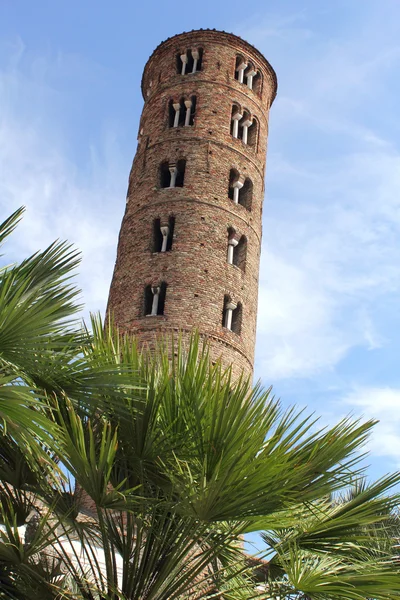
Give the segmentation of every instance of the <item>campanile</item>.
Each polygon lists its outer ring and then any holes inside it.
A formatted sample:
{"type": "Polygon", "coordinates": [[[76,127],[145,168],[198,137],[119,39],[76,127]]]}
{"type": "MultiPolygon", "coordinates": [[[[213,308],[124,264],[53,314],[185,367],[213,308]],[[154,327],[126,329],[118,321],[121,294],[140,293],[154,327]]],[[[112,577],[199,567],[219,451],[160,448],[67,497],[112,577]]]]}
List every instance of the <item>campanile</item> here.
{"type": "Polygon", "coordinates": [[[210,341],[213,356],[234,367],[234,372],[252,373],[255,345],[264,184],[269,110],[276,94],[277,85],[275,72],[260,52],[237,36],[213,30],[199,30],[177,35],[160,44],[145,65],[142,81],[144,104],[139,126],[138,145],[129,179],[126,209],[121,228],[116,263],[110,290],[108,308],[120,330],[134,333],[142,344],[152,344],[157,336],[181,332],[185,337],[195,328],[210,341]]]}

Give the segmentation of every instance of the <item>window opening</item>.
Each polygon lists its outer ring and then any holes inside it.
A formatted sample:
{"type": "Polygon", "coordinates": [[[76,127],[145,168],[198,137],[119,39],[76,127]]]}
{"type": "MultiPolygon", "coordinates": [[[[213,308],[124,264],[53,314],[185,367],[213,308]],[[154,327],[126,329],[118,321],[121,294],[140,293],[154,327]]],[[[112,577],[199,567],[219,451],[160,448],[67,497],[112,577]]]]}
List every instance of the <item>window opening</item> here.
{"type": "Polygon", "coordinates": [[[239,133],[238,137],[242,139],[243,143],[247,145],[248,144],[249,130],[253,123],[253,121],[250,116],[250,114],[246,111],[245,110],[242,118],[239,123],[239,133]]]}
{"type": "Polygon", "coordinates": [[[161,229],[161,223],[159,218],[158,218],[153,221],[153,241],[152,252],[160,252],[162,247],[163,241],[163,237],[161,229]]]}
{"type": "Polygon", "coordinates": [[[186,164],[186,160],[184,159],[180,159],[176,164],[177,172],[175,182],[175,187],[183,187],[184,183],[185,172],[186,164]]]}
{"type": "Polygon", "coordinates": [[[202,63],[203,51],[201,48],[194,48],[186,50],[183,54],[177,54],[176,59],[177,74],[185,75],[195,73],[201,70],[202,63]]]}
{"type": "Polygon", "coordinates": [[[243,83],[244,81],[244,73],[248,65],[244,58],[241,56],[237,56],[235,67],[235,79],[239,81],[239,83],[243,83]]]}
{"type": "Polygon", "coordinates": [[[247,86],[250,90],[253,90],[253,82],[254,78],[257,73],[257,71],[254,67],[252,63],[249,63],[248,68],[245,73],[246,82],[247,86]]]}
{"type": "Polygon", "coordinates": [[[233,105],[232,109],[231,118],[231,135],[235,138],[239,138],[239,122],[242,118],[243,116],[238,106],[237,105],[233,105]]]}
{"type": "Polygon", "coordinates": [[[238,303],[232,312],[231,329],[232,332],[238,335],[240,335],[241,331],[242,321],[242,307],[241,303],[238,303]]]}
{"type": "Polygon", "coordinates": [[[239,172],[235,169],[231,169],[229,175],[228,197],[236,203],[238,202],[238,193],[235,193],[235,185],[236,183],[239,179],[239,172]]]}
{"type": "Polygon", "coordinates": [[[246,262],[247,248],[247,239],[243,234],[234,248],[233,255],[233,264],[239,268],[243,271],[245,271],[246,262]]]}
{"type": "Polygon", "coordinates": [[[165,188],[170,187],[171,179],[170,166],[168,161],[164,161],[160,166],[160,186],[161,188],[165,188]]]}
{"type": "Polygon", "coordinates": [[[251,127],[249,124],[248,133],[247,144],[252,147],[256,147],[258,128],[258,122],[256,118],[252,118],[254,119],[251,122],[251,127]]]}
{"type": "Polygon", "coordinates": [[[145,290],[144,307],[144,312],[145,316],[156,316],[163,315],[164,313],[166,290],[166,284],[167,283],[163,282],[159,285],[150,285],[146,286],[145,290]]]}
{"type": "Polygon", "coordinates": [[[247,210],[251,211],[252,206],[253,184],[249,178],[245,178],[243,186],[239,194],[239,204],[243,205],[247,210]]]}

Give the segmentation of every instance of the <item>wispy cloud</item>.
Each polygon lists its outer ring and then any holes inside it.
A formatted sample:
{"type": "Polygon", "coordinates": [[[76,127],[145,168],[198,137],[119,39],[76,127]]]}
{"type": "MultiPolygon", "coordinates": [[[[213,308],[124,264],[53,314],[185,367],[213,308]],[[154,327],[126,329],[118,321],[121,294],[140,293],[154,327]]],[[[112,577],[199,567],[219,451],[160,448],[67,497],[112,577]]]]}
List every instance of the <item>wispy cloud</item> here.
{"type": "MultiPolygon", "coordinates": [[[[360,346],[373,350],[385,344],[386,340],[374,318],[374,312],[383,308],[392,295],[400,292],[400,195],[400,155],[397,130],[387,126],[391,117],[371,114],[379,111],[379,100],[389,101],[392,93],[389,87],[400,62],[399,26],[391,24],[376,34],[376,12],[369,2],[368,8],[348,37],[338,32],[322,44],[306,13],[299,19],[295,14],[290,27],[311,27],[315,40],[297,41],[298,49],[291,62],[282,59],[292,39],[275,41],[270,36],[260,37],[261,48],[268,57],[280,50],[282,90],[271,112],[270,152],[267,171],[267,200],[265,212],[257,355],[258,372],[269,382],[282,378],[307,377],[335,368],[353,347],[360,346]]],[[[260,34],[265,31],[261,22],[260,34]]]]}
{"type": "MultiPolygon", "coordinates": [[[[65,101],[50,84],[46,74],[56,67],[50,61],[25,59],[23,43],[17,40],[10,47],[9,61],[0,72],[0,212],[3,219],[19,206],[25,205],[27,210],[23,222],[14,234],[7,250],[12,252],[12,259],[19,259],[46,246],[55,239],[66,239],[82,250],[82,263],[79,270],[78,282],[84,291],[83,299],[87,310],[104,310],[115,257],[119,226],[123,208],[126,181],[125,160],[121,162],[121,151],[111,130],[105,132],[99,146],[86,148],[82,155],[88,157],[74,160],[68,147],[68,131],[62,121],[52,118],[55,103],[65,101]]],[[[62,65],[67,62],[60,55],[54,58],[62,77],[62,65]]]]}
{"type": "Polygon", "coordinates": [[[343,405],[369,418],[374,418],[379,421],[375,428],[374,434],[371,438],[368,445],[371,452],[374,456],[383,457],[393,461],[395,468],[400,469],[400,388],[394,388],[389,387],[357,387],[350,391],[343,399],[343,405]]]}

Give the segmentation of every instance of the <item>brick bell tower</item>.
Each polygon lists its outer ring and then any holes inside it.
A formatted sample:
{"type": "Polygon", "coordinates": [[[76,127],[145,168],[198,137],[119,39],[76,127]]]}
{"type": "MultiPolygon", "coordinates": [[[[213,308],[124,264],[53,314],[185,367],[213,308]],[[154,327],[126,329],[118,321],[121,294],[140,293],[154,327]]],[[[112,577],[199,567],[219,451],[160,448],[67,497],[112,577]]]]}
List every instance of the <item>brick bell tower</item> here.
{"type": "Polygon", "coordinates": [[[152,344],[158,335],[182,332],[185,337],[195,328],[210,341],[214,359],[220,357],[225,365],[232,364],[236,375],[243,370],[250,375],[253,370],[257,310],[262,211],[269,110],[276,94],[277,84],[275,72],[261,53],[248,43],[234,35],[213,30],[199,30],[174,36],[158,46],[145,65],[142,81],[142,91],[145,102],[139,126],[138,147],[130,174],[126,208],[121,228],[115,268],[110,290],[108,308],[120,330],[134,333],[142,344],[152,344]]]}

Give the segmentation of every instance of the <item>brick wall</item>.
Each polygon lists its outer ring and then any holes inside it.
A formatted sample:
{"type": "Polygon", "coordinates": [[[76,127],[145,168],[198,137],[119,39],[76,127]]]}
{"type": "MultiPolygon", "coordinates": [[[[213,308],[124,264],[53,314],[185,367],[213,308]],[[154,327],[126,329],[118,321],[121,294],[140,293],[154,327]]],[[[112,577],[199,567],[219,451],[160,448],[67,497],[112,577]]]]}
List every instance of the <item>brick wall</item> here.
{"type": "Polygon", "coordinates": [[[111,286],[108,306],[121,330],[138,334],[140,341],[151,344],[159,333],[189,332],[195,327],[210,340],[214,357],[222,357],[224,364],[234,364],[236,374],[242,369],[251,374],[253,367],[256,325],[262,212],[269,109],[276,93],[276,77],[270,65],[260,53],[248,43],[233,35],[212,30],[201,30],[178,35],[162,43],[151,56],[144,69],[142,89],[145,102],[139,126],[138,147],[130,175],[126,210],[121,227],[116,264],[111,286]],[[233,104],[250,113],[258,122],[254,146],[249,146],[231,136],[231,116],[233,104]],[[228,195],[230,169],[235,169],[243,176],[251,179],[253,186],[251,211],[235,203],[228,195]],[[197,100],[193,126],[173,128],[169,127],[169,102],[193,97],[197,100]],[[260,72],[262,84],[258,94],[235,79],[235,65],[238,54],[250,60],[260,72]],[[167,283],[164,315],[146,316],[144,312],[144,290],[147,285],[155,285],[161,282],[167,283]],[[160,188],[159,167],[165,161],[174,162],[186,160],[184,187],[160,188]],[[172,215],[175,221],[172,249],[166,253],[153,252],[153,223],[156,218],[166,225],[172,215]],[[237,237],[244,235],[247,241],[245,269],[227,263],[228,228],[235,228],[237,237]],[[225,295],[242,304],[241,332],[237,334],[223,327],[222,316],[225,295]],[[201,48],[203,53],[201,71],[184,75],[177,72],[177,56],[192,48],[201,48]]]}

